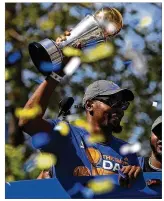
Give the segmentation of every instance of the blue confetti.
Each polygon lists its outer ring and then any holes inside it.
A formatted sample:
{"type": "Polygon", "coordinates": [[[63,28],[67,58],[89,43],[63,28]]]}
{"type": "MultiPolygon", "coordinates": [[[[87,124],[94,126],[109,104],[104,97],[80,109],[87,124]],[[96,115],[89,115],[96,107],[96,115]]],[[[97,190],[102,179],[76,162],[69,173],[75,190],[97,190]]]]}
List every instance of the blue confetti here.
{"type": "Polygon", "coordinates": [[[123,62],[125,66],[128,66],[133,62],[129,60],[130,61],[127,61],[123,62]]]}
{"type": "Polygon", "coordinates": [[[50,62],[41,62],[40,67],[39,68],[41,72],[46,73],[56,72],[60,70],[61,70],[61,64],[57,63],[55,64],[54,62],[53,64],[50,62]]]}
{"type": "Polygon", "coordinates": [[[30,79],[39,84],[40,84],[44,81],[43,80],[37,79],[30,79]]]}
{"type": "Polygon", "coordinates": [[[29,172],[30,172],[36,168],[36,154],[32,154],[34,155],[31,155],[29,159],[25,162],[23,167],[24,169],[24,171],[29,172]]]}
{"type": "Polygon", "coordinates": [[[20,60],[22,56],[20,52],[21,51],[17,51],[15,52],[10,54],[7,59],[8,59],[9,64],[13,64],[20,60]]]}
{"type": "Polygon", "coordinates": [[[40,148],[44,145],[48,144],[50,140],[48,134],[43,132],[35,134],[32,138],[32,145],[36,148],[40,148]]]}

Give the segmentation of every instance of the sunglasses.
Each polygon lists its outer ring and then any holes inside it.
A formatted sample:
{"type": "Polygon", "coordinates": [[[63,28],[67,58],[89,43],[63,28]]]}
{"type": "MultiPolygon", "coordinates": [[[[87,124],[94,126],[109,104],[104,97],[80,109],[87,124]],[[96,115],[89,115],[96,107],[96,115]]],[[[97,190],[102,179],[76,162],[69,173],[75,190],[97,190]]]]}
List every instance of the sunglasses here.
{"type": "Polygon", "coordinates": [[[122,108],[120,109],[125,110],[129,107],[130,103],[127,101],[123,100],[121,96],[118,94],[113,94],[115,95],[107,96],[98,96],[91,100],[97,100],[102,102],[106,104],[112,108],[122,108]]]}

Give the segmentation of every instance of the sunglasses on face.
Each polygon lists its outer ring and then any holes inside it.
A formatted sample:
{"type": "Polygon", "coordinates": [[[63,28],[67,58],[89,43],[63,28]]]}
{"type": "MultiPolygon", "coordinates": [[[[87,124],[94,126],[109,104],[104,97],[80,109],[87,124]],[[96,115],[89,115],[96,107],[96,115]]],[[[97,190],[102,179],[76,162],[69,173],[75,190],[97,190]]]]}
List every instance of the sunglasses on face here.
{"type": "Polygon", "coordinates": [[[130,103],[127,101],[121,99],[123,98],[119,95],[116,94],[109,97],[108,95],[108,97],[106,96],[98,96],[93,99],[94,100],[98,100],[106,104],[112,108],[122,108],[120,109],[125,110],[129,107],[130,103]]]}

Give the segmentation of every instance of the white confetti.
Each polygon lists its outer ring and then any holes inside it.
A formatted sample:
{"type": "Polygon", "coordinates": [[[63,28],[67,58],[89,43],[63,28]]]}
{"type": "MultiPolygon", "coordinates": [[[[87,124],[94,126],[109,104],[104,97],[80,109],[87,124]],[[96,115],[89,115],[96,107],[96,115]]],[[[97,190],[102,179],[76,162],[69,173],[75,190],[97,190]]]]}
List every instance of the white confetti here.
{"type": "Polygon", "coordinates": [[[122,145],[120,148],[120,153],[123,155],[129,154],[131,150],[131,148],[129,144],[124,144],[126,145],[122,145]]]}
{"type": "Polygon", "coordinates": [[[130,146],[130,153],[136,153],[140,151],[141,149],[141,143],[139,142],[137,142],[133,144],[130,146]]]}
{"type": "Polygon", "coordinates": [[[158,103],[157,102],[153,102],[152,106],[157,107],[158,103]]]}
{"type": "Polygon", "coordinates": [[[69,76],[73,74],[79,66],[81,62],[80,58],[78,57],[75,57],[71,58],[71,59],[64,68],[64,73],[69,76]]]}

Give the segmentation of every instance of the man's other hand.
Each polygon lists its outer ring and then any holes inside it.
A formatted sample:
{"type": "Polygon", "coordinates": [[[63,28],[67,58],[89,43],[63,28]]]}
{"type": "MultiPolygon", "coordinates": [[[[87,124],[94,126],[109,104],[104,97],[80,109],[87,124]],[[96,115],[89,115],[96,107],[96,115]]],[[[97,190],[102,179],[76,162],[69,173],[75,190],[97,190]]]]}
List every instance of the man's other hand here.
{"type": "Polygon", "coordinates": [[[122,167],[122,169],[120,170],[125,176],[125,178],[120,175],[119,178],[119,182],[122,187],[130,188],[132,184],[133,181],[136,180],[136,179],[139,175],[142,170],[140,166],[133,166],[130,165],[122,167]]]}

